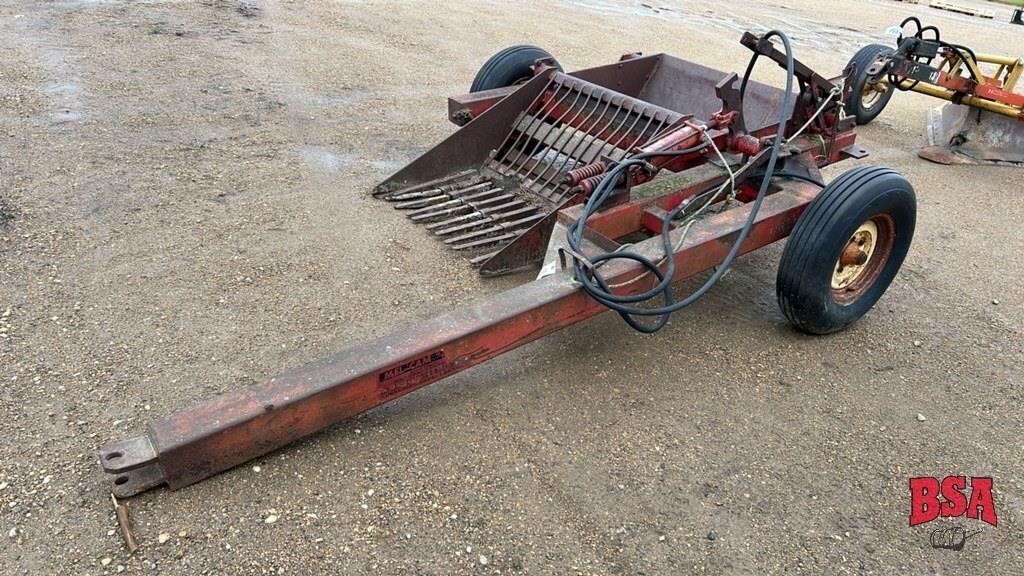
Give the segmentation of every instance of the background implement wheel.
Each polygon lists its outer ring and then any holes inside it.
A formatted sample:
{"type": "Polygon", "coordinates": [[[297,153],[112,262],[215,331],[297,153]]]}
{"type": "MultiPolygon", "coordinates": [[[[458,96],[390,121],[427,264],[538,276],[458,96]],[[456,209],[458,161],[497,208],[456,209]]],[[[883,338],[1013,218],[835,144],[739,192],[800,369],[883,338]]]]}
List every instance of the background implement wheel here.
{"type": "Polygon", "coordinates": [[[532,77],[533,73],[531,67],[537,59],[548,58],[552,60],[559,71],[563,71],[561,66],[550,53],[538,47],[529,45],[517,45],[505,49],[497,53],[485,62],[475,77],[469,92],[476,92],[510,86],[532,77]]]}
{"type": "Polygon", "coordinates": [[[883,294],[902,265],[912,240],[916,217],[916,199],[912,186],[902,175],[888,168],[864,166],[847,171],[824,188],[799,219],[789,239],[780,262],[777,279],[777,295],[781,311],[795,327],[810,334],[827,334],[847,327],[866,313],[883,294]]]}
{"type": "Polygon", "coordinates": [[[880,55],[893,54],[893,49],[887,46],[878,44],[872,44],[862,48],[852,57],[847,66],[854,65],[856,69],[849,97],[845,103],[845,109],[846,113],[855,117],[858,125],[867,124],[880,114],[892,96],[894,87],[887,83],[880,85],[872,85],[867,82],[867,70],[880,55]]]}

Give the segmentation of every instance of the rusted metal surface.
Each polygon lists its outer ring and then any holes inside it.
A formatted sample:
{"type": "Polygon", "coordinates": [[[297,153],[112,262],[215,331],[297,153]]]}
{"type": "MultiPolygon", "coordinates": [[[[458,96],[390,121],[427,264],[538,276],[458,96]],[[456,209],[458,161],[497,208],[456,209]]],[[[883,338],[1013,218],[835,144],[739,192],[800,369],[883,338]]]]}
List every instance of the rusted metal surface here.
{"type": "MultiPolygon", "coordinates": [[[[485,277],[496,276],[509,273],[531,267],[537,262],[542,260],[553,230],[553,223],[557,219],[559,212],[554,210],[503,247],[493,252],[484,254],[471,262],[479,267],[480,274],[485,277]]],[[[574,199],[569,199],[562,206],[573,203],[574,199]]]]}
{"type": "Polygon", "coordinates": [[[895,224],[891,216],[884,214],[879,214],[862,223],[854,233],[848,245],[840,255],[832,280],[832,296],[839,304],[849,304],[861,297],[865,291],[870,290],[892,255],[895,239],[895,224]]]}
{"type": "Polygon", "coordinates": [[[129,511],[127,505],[118,501],[114,494],[111,494],[111,500],[115,511],[115,515],[127,550],[130,556],[138,549],[139,545],[133,530],[129,511]]]}
{"type": "MultiPolygon", "coordinates": [[[[551,225],[551,214],[561,205],[581,201],[611,165],[638,151],[672,150],[701,137],[695,127],[706,124],[726,129],[734,122],[747,123],[752,130],[772,130],[770,122],[776,121],[783,91],[757,82],[749,83],[744,114],[723,105],[727,98],[738,109],[737,76],[659,53],[652,56],[625,55],[619,62],[566,74],[547,67],[523,85],[449,98],[449,115],[462,129],[379,185],[373,195],[391,201],[451,248],[466,253],[483,275],[495,275],[538,263],[545,246],[533,240],[550,236],[550,230],[533,230],[538,224],[551,225]],[[688,129],[680,125],[692,118],[688,129]]],[[[660,168],[674,171],[685,170],[705,160],[698,154],[661,163],[660,168]]],[[[735,144],[742,153],[756,153],[757,138],[746,134],[745,123],[737,134],[735,144]]],[[[724,130],[715,136],[717,144],[725,149],[731,145],[724,130]]],[[[634,186],[654,175],[634,174],[634,186]]]]}
{"type": "Polygon", "coordinates": [[[475,118],[481,115],[507,96],[516,91],[520,86],[511,86],[449,97],[448,101],[449,117],[450,121],[459,126],[463,126],[475,118]]]}
{"type": "MultiPolygon", "coordinates": [[[[103,468],[114,476],[114,493],[123,498],[162,484],[177,489],[199,481],[413,391],[555,331],[606,311],[576,286],[569,271],[562,271],[288,372],[278,375],[263,383],[226,394],[150,423],[145,435],[106,445],[99,451],[103,468]]],[[[725,256],[751,208],[744,204],[694,224],[676,255],[676,279],[682,279],[715,266],[725,256]]],[[[786,237],[806,205],[817,195],[819,187],[790,181],[779,192],[766,199],[742,252],[747,252],[786,237]]],[[[627,281],[641,272],[637,266],[614,264],[606,272],[617,281],[627,281]]],[[[653,238],[632,246],[637,252],[657,259],[661,253],[661,238],[653,238]]],[[[628,285],[626,292],[639,291],[647,286],[643,281],[628,285]]]]}
{"type": "Polygon", "coordinates": [[[1024,122],[984,110],[950,103],[929,110],[928,138],[931,146],[918,151],[920,157],[943,164],[1024,164],[1024,122]]]}
{"type": "Polygon", "coordinates": [[[855,241],[851,240],[847,245],[841,254],[839,262],[841,267],[845,266],[862,265],[867,261],[867,255],[855,241]]]}
{"type": "MultiPolygon", "coordinates": [[[[718,187],[729,178],[748,187],[769,151],[766,140],[780,129],[765,122],[769,109],[775,113],[783,91],[752,82],[744,112],[736,109],[735,77],[661,54],[650,57],[628,56],[616,64],[567,75],[547,68],[504,97],[499,92],[464,101],[468,115],[474,105],[486,110],[452,136],[377,187],[374,195],[391,201],[454,248],[475,252],[483,274],[497,274],[544,261],[538,280],[279,375],[263,383],[229,393],[147,424],[146,434],[108,444],[99,451],[103,468],[113,476],[114,494],[126,497],[163,484],[178,489],[237,465],[606,310],[582,290],[572,276],[572,259],[592,257],[624,248],[655,262],[666,256],[660,231],[669,212],[697,195],[714,199],[714,206],[683,230],[669,228],[677,281],[722,264],[751,213],[750,196],[742,192],[731,198],[718,187]],[[581,216],[580,204],[591,182],[621,158],[652,151],[673,153],[649,157],[622,174],[621,186],[584,225],[579,254],[569,249],[565,233],[581,216]],[[668,172],[677,172],[672,187],[650,196],[634,197],[633,188],[668,172]],[[737,149],[750,155],[739,169],[726,168],[737,149]]],[[[815,183],[822,178],[817,168],[857,153],[851,124],[825,114],[807,127],[808,137],[792,137],[784,144],[785,171],[815,183]]],[[[773,180],[740,253],[747,252],[786,237],[821,187],[797,179],[773,180]]],[[[623,294],[640,293],[654,284],[656,278],[631,259],[608,262],[600,271],[623,294]]],[[[800,106],[817,102],[819,77],[802,67],[800,106]]],[[[803,110],[781,129],[793,136],[803,110]]],[[[758,43],[753,47],[778,61],[775,49],[758,43]]]]}
{"type": "MultiPolygon", "coordinates": [[[[634,148],[656,138],[682,119],[683,115],[581,79],[549,69],[543,72],[454,136],[472,132],[479,122],[491,122],[492,114],[507,119],[511,114],[503,109],[508,101],[519,96],[519,91],[532,91],[533,97],[504,131],[502,140],[495,139],[497,132],[491,133],[490,154],[475,170],[461,170],[452,176],[442,176],[420,183],[394,188],[396,177],[378,187],[374,195],[393,202],[396,208],[406,210],[411,220],[422,224],[452,249],[472,252],[474,265],[486,262],[540,222],[551,221],[547,217],[558,207],[579,196],[578,183],[565,177],[576,169],[621,160],[634,148]]],[[[493,262],[488,268],[488,275],[512,269],[512,263],[493,262]]],[[[519,252],[515,261],[537,251],[519,252]]],[[[635,59],[628,64],[635,67],[643,63],[635,59]]]]}
{"type": "MultiPolygon", "coordinates": [[[[641,97],[641,91],[646,85],[664,55],[649,56],[626,55],[619,62],[576,71],[569,75],[632,97],[641,97]]],[[[464,118],[474,119],[484,113],[506,96],[517,90],[520,86],[510,86],[491,90],[465,94],[449,97],[449,117],[460,126],[467,122],[456,122],[452,117],[457,115],[464,118]]]]}

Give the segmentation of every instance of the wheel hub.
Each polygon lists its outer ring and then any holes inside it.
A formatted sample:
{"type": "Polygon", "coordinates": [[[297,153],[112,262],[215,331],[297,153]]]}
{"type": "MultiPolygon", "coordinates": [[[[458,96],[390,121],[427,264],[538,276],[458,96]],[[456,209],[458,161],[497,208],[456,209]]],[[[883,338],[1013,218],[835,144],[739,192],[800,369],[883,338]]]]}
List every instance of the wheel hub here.
{"type": "Polygon", "coordinates": [[[861,104],[866,108],[872,108],[881,98],[886,91],[886,87],[881,84],[870,84],[866,83],[861,94],[861,104]]]}
{"type": "Polygon", "coordinates": [[[853,234],[837,260],[831,284],[833,290],[841,290],[851,285],[863,275],[874,252],[878,236],[878,227],[871,219],[860,225],[853,234]]]}

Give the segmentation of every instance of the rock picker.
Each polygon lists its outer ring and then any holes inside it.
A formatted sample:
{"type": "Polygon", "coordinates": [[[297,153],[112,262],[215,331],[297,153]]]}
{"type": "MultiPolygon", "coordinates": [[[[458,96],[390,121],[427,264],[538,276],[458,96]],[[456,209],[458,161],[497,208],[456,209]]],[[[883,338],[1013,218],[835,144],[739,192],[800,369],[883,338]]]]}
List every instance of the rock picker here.
{"type": "Polygon", "coordinates": [[[745,33],[740,42],[754,52],[743,79],[667,55],[626,55],[616,63],[564,74],[552,57],[533,47],[513,46],[488,61],[474,83],[474,92],[450,99],[451,119],[465,126],[377,187],[373,194],[392,203],[453,249],[468,254],[483,274],[494,275],[540,264],[540,275],[534,281],[149,423],[145,434],[104,445],[98,454],[118,496],[129,496],[163,484],[173,489],[187,486],[587,318],[615,309],[633,327],[650,333],[663,326],[671,314],[705,294],[739,255],[790,236],[778,269],[777,294],[784,315],[800,330],[818,335],[842,329],[864,315],[880,297],[901,266],[913,236],[916,203],[911,184],[892,169],[864,166],[853,168],[826,185],[819,168],[867,153],[855,145],[854,118],[843,115],[844,79],[827,80],[793,58],[788,38],[775,30],[761,37],[745,33]],[[757,58],[767,58],[787,70],[784,90],[748,80],[757,58]],[[680,298],[671,290],[672,283],[713,269],[696,293],[680,298]]]}

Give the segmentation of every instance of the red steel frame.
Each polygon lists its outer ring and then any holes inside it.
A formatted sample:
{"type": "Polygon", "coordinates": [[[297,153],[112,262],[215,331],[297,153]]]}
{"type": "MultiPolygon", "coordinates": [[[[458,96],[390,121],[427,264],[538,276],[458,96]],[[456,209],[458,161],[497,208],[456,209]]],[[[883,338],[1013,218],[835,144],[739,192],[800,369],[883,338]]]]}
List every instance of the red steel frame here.
{"type": "MultiPolygon", "coordinates": [[[[258,457],[340,421],[366,411],[556,331],[608,310],[588,296],[573,279],[571,266],[563,265],[555,273],[274,377],[262,383],[231,392],[149,423],[145,435],[109,443],[98,451],[104,470],[114,476],[113,494],[124,497],[164,484],[176,490],[258,457]]],[[[665,211],[726,179],[725,171],[703,163],[685,171],[689,185],[654,198],[628,199],[597,212],[588,220],[585,236],[594,252],[615,249],[618,238],[644,233],[648,239],[632,243],[631,250],[656,261],[662,257],[663,243],[659,234],[665,211]]],[[[674,280],[682,280],[721,264],[750,214],[751,205],[720,203],[717,211],[695,222],[679,245],[679,230],[671,231],[676,265],[674,280]]],[[[794,179],[780,179],[771,185],[741,251],[745,253],[787,237],[803,211],[821,190],[817,185],[794,179]]],[[[786,170],[802,171],[812,181],[821,181],[819,167],[852,156],[860,157],[851,122],[834,120],[829,133],[800,137],[787,144],[786,170]]],[[[612,261],[601,270],[611,284],[618,285],[642,275],[643,270],[635,261],[612,261]]],[[[581,216],[580,204],[559,210],[552,240],[581,216]]],[[[645,274],[642,279],[620,286],[622,295],[650,289],[654,278],[645,274]]],[[[803,116],[790,119],[790,131],[803,116]]]]}
{"type": "MultiPolygon", "coordinates": [[[[104,470],[114,475],[114,494],[126,497],[165,483],[173,490],[192,484],[380,405],[546,335],[606,311],[575,284],[569,269],[524,285],[277,376],[261,384],[234,391],[149,423],[146,435],[111,443],[99,450],[104,470]]],[[[750,205],[742,204],[696,222],[675,255],[677,281],[694,275],[720,264],[749,214],[750,205]]],[[[786,237],[805,208],[821,190],[815,185],[790,179],[765,199],[741,252],[745,253],[786,237]]],[[[702,181],[656,200],[630,201],[593,216],[592,234],[617,237],[629,229],[642,230],[644,213],[677,203],[723,178],[702,181]]],[[[602,270],[613,283],[629,280],[641,271],[636,264],[612,263],[602,270]]],[[[807,149],[799,159],[813,177],[820,177],[813,159],[827,153],[819,144],[804,140],[807,149]]],[[[661,238],[656,236],[633,245],[632,250],[656,260],[662,256],[661,238]]],[[[649,282],[641,281],[626,285],[622,293],[633,293],[649,288],[649,282]]],[[[574,221],[580,210],[578,205],[560,212],[563,221],[574,221]]]]}

